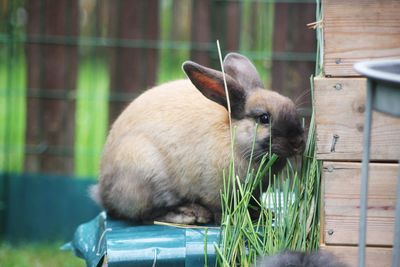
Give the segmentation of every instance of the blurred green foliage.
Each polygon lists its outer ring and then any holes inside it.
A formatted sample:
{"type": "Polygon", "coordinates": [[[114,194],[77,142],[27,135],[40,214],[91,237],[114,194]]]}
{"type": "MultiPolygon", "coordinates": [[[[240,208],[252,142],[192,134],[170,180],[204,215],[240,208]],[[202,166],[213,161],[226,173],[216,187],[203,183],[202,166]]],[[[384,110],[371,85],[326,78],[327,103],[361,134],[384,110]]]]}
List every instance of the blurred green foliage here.
{"type": "Polygon", "coordinates": [[[55,243],[53,244],[34,244],[13,246],[4,242],[0,242],[0,263],[2,267],[55,267],[53,266],[62,267],[75,267],[86,266],[84,260],[77,258],[72,252],[60,250],[60,244],[55,243]]]}
{"type": "Polygon", "coordinates": [[[110,80],[107,63],[98,59],[87,59],[80,63],[78,71],[77,94],[75,121],[76,125],[75,130],[75,141],[74,158],[75,174],[79,177],[87,177],[96,176],[99,170],[98,166],[100,158],[102,147],[105,141],[108,125],[108,109],[109,87],[110,80]]]}
{"type": "Polygon", "coordinates": [[[26,103],[26,88],[27,84],[26,69],[26,62],[23,44],[16,41],[24,37],[25,33],[24,26],[18,19],[18,14],[17,10],[18,6],[22,5],[24,1],[18,0],[9,2],[10,14],[2,13],[0,24],[0,32],[6,32],[10,42],[4,45],[0,42],[0,171],[11,172],[19,172],[23,170],[24,147],[25,141],[26,103]]]}

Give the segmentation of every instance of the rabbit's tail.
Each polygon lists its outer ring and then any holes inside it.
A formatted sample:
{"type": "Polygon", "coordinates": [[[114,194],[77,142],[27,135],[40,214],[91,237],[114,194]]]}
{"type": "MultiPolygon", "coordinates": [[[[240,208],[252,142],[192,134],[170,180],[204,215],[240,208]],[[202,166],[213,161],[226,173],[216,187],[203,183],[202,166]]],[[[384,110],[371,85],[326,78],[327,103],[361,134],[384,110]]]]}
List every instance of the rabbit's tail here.
{"type": "Polygon", "coordinates": [[[102,203],[99,190],[99,185],[97,184],[89,187],[88,192],[89,195],[91,199],[95,202],[100,206],[102,206],[102,203]]]}

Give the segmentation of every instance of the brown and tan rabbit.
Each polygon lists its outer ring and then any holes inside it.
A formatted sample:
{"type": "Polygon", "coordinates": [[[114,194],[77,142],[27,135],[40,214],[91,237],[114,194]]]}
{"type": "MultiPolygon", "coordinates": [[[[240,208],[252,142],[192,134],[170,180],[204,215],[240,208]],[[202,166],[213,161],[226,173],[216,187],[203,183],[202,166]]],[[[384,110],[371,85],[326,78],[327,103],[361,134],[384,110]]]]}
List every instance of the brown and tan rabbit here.
{"type": "MultiPolygon", "coordinates": [[[[150,89],[137,98],[126,108],[113,125],[106,142],[102,158],[99,184],[93,188],[93,194],[110,215],[136,221],[160,220],[177,223],[206,223],[219,218],[221,206],[220,191],[223,186],[223,169],[227,170],[231,157],[231,145],[227,103],[222,73],[187,60],[182,66],[189,79],[171,82],[150,89]]],[[[254,66],[245,56],[230,52],[224,59],[224,66],[231,107],[232,123],[236,133],[234,156],[237,173],[242,174],[247,170],[257,123],[258,124],[255,142],[254,167],[256,168],[261,158],[270,148],[270,128],[272,124],[272,152],[278,155],[278,159],[274,166],[274,171],[280,170],[286,162],[286,158],[302,151],[304,145],[303,128],[296,112],[295,105],[290,99],[275,92],[263,89],[262,83],[254,66]]]]}

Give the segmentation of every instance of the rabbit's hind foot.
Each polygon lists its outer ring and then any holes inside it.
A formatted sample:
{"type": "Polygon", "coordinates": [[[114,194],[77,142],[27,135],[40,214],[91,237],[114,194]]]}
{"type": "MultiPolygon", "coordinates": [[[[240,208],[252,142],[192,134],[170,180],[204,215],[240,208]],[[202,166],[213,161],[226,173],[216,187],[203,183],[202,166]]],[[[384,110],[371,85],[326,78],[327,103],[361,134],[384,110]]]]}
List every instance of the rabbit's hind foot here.
{"type": "Polygon", "coordinates": [[[208,223],[212,221],[213,217],[212,213],[206,208],[199,204],[193,203],[186,204],[179,206],[175,207],[170,211],[154,220],[159,221],[180,224],[204,224],[208,223]]]}

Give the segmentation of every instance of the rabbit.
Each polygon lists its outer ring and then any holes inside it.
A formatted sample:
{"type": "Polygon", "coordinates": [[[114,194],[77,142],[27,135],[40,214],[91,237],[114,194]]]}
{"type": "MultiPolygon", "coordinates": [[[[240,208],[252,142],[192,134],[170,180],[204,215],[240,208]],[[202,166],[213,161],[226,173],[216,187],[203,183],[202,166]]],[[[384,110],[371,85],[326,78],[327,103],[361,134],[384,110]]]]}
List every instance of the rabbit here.
{"type": "MultiPolygon", "coordinates": [[[[106,141],[101,159],[99,183],[92,189],[92,196],[113,217],[143,222],[159,221],[188,224],[219,222],[221,211],[220,191],[223,187],[223,171],[228,169],[231,158],[231,139],[227,100],[222,72],[203,66],[191,61],[187,61],[181,66],[189,79],[175,81],[160,85],[148,90],[131,102],[113,124],[106,141]]],[[[223,62],[231,109],[232,125],[235,130],[235,145],[233,155],[237,172],[242,178],[248,167],[256,127],[258,123],[252,167],[257,168],[262,156],[270,150],[270,128],[273,121],[271,151],[278,156],[273,168],[274,173],[281,170],[286,162],[286,158],[301,152],[304,147],[304,131],[294,104],[290,99],[272,91],[264,89],[260,78],[254,65],[246,57],[236,53],[228,53],[223,62]]]]}
{"type": "Polygon", "coordinates": [[[346,267],[347,265],[339,261],[336,257],[329,253],[325,251],[305,252],[289,251],[285,251],[272,256],[266,256],[262,258],[257,262],[256,267],[346,267]]]}

